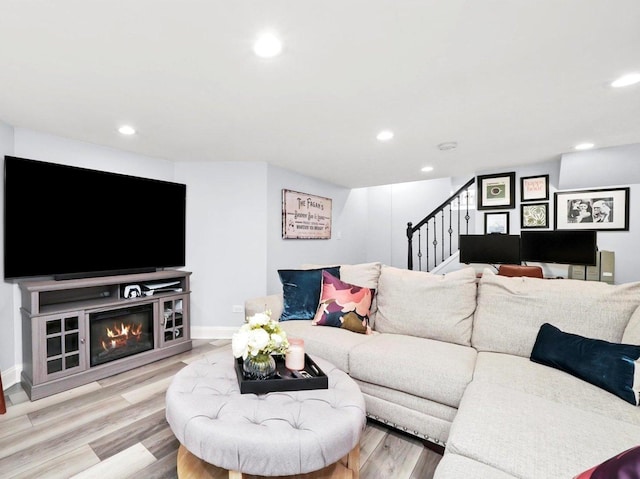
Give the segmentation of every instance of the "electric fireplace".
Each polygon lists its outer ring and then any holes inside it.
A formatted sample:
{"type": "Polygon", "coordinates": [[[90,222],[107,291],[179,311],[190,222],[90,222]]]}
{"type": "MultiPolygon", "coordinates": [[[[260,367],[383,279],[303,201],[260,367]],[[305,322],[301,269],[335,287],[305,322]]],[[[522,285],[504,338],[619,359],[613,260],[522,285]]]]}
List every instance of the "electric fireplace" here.
{"type": "Polygon", "coordinates": [[[153,314],[153,303],[101,312],[90,314],[90,367],[95,366],[153,349],[154,345],[153,314]]]}

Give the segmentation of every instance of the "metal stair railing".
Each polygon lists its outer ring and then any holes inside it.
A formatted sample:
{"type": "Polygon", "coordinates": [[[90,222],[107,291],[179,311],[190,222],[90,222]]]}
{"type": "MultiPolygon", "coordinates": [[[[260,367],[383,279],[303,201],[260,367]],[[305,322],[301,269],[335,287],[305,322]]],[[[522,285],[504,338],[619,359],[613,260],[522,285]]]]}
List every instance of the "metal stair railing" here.
{"type": "Polygon", "coordinates": [[[413,239],[417,231],[417,248],[418,270],[423,271],[429,271],[436,267],[458,251],[458,240],[460,234],[468,234],[470,217],[469,213],[470,199],[469,191],[476,181],[472,178],[444,202],[413,227],[412,222],[408,222],[406,230],[408,241],[408,257],[407,266],[409,270],[414,270],[413,239]],[[433,253],[429,254],[432,246],[433,253]]]}

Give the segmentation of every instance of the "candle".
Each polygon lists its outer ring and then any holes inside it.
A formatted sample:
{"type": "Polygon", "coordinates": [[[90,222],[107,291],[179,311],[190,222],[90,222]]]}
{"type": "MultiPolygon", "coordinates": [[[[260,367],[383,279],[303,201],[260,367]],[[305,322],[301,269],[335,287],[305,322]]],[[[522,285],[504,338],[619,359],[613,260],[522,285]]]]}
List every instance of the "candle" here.
{"type": "Polygon", "coordinates": [[[294,370],[301,370],[305,368],[305,363],[304,340],[300,338],[289,338],[289,348],[286,353],[285,360],[285,365],[287,369],[294,370]]]}

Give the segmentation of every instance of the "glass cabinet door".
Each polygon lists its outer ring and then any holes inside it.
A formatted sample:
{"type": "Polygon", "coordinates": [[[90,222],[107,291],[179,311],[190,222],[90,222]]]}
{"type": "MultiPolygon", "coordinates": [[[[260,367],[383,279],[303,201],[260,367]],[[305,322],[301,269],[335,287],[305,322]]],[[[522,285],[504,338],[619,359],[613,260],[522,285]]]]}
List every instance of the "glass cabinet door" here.
{"type": "Polygon", "coordinates": [[[164,345],[188,339],[189,333],[185,319],[188,313],[184,310],[187,302],[183,296],[161,299],[161,309],[160,313],[162,316],[161,321],[162,327],[161,336],[161,340],[164,345]]]}
{"type": "Polygon", "coordinates": [[[39,369],[41,380],[50,380],[80,371],[85,369],[85,350],[84,315],[78,311],[61,315],[44,317],[40,318],[40,346],[44,353],[40,357],[43,363],[39,369]]]}

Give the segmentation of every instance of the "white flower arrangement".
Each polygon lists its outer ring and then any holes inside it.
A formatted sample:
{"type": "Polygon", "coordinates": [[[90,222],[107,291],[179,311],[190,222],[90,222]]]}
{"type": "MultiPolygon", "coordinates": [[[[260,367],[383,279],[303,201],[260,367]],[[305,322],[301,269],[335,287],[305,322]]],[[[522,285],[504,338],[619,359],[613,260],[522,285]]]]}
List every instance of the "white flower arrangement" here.
{"type": "Polygon", "coordinates": [[[232,336],[232,349],[234,357],[246,359],[249,355],[254,357],[260,354],[270,355],[273,354],[283,354],[287,351],[289,344],[287,339],[286,332],[282,330],[278,322],[271,319],[271,311],[262,312],[246,318],[245,324],[232,336]]]}

